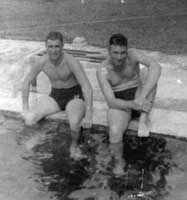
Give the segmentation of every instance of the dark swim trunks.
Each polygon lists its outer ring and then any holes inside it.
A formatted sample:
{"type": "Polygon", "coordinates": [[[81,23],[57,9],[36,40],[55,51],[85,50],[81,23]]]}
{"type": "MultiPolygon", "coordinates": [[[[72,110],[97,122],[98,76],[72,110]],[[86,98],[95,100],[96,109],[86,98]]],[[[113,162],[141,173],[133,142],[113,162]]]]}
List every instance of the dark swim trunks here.
{"type": "MultiPolygon", "coordinates": [[[[135,99],[135,95],[136,93],[137,87],[133,87],[135,88],[124,89],[126,90],[118,91],[114,92],[115,97],[120,99],[130,101],[128,100],[133,100],[135,99]]],[[[132,114],[131,118],[134,119],[140,117],[140,112],[135,110],[132,110],[132,114]]]]}
{"type": "Polygon", "coordinates": [[[49,96],[51,96],[58,104],[61,109],[61,110],[65,110],[66,106],[68,102],[76,97],[84,100],[83,94],[80,85],[76,85],[76,86],[69,88],[65,89],[67,88],[58,89],[56,88],[52,88],[51,92],[49,96]]]}

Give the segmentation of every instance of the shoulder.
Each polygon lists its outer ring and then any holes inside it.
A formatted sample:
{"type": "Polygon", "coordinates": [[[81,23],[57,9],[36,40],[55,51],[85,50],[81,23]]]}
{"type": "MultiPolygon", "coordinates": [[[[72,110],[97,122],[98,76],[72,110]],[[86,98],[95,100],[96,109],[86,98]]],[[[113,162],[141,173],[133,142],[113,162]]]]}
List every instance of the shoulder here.
{"type": "Polygon", "coordinates": [[[75,65],[80,63],[76,58],[69,54],[65,52],[64,53],[64,61],[69,64],[72,65],[72,64],[75,65]]]}
{"type": "Polygon", "coordinates": [[[130,60],[138,61],[136,60],[138,60],[138,56],[139,50],[134,48],[129,48],[128,51],[128,56],[130,60]]]}
{"type": "Polygon", "coordinates": [[[64,53],[64,65],[65,63],[68,67],[71,72],[72,70],[72,72],[77,74],[78,73],[80,74],[83,70],[83,68],[80,62],[75,58],[71,55],[66,53],[64,53]]]}
{"type": "Polygon", "coordinates": [[[67,53],[64,53],[64,64],[67,64],[69,68],[70,69],[74,71],[75,69],[76,71],[81,69],[79,68],[82,68],[82,66],[80,62],[81,61],[79,61],[74,57],[71,55],[67,53]]]}
{"type": "Polygon", "coordinates": [[[31,71],[42,71],[44,66],[47,64],[47,59],[48,61],[47,55],[43,55],[45,56],[33,56],[29,58],[26,62],[28,63],[26,64],[29,64],[31,68],[31,71]]]}
{"type": "Polygon", "coordinates": [[[138,64],[139,63],[139,59],[137,53],[137,49],[131,48],[129,49],[128,50],[128,59],[132,66],[133,65],[134,66],[138,64]]]}
{"type": "Polygon", "coordinates": [[[141,49],[129,49],[129,57],[133,62],[137,62],[138,64],[142,64],[148,67],[152,64],[151,63],[155,62],[150,55],[149,51],[141,49]]]}
{"type": "Polygon", "coordinates": [[[136,60],[136,61],[146,65],[151,63],[152,62],[157,62],[158,58],[161,57],[160,54],[161,56],[160,52],[145,50],[146,49],[137,49],[133,48],[128,50],[128,54],[131,59],[136,60]]]}

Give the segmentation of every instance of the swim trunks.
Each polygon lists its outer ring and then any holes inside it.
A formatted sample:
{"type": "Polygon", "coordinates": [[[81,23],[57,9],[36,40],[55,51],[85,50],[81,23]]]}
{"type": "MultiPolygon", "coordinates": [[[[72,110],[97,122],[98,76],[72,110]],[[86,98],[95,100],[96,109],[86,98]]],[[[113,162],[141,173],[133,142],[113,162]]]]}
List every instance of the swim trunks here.
{"type": "Polygon", "coordinates": [[[49,96],[51,96],[57,103],[61,109],[61,110],[65,110],[67,103],[71,100],[75,98],[79,98],[84,100],[83,94],[80,85],[76,85],[76,86],[69,88],[60,88],[62,89],[53,88],[52,87],[51,92],[49,96]]]}
{"type": "MultiPolygon", "coordinates": [[[[120,99],[128,101],[133,100],[135,99],[135,95],[136,93],[137,87],[133,87],[133,88],[126,89],[121,91],[118,91],[114,92],[115,97],[120,99]]],[[[132,113],[131,118],[134,119],[140,117],[140,112],[136,110],[132,110],[132,113]]]]}

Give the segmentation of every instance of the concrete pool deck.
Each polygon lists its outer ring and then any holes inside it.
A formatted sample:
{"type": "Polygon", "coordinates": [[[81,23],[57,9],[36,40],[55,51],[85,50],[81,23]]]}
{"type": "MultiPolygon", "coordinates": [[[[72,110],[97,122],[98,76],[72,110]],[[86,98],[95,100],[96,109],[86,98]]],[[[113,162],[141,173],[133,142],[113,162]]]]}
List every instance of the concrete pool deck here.
{"type": "MultiPolygon", "coordinates": [[[[151,121],[150,129],[152,133],[155,133],[180,137],[187,137],[187,74],[187,70],[184,68],[177,67],[168,62],[160,63],[162,67],[162,73],[158,85],[158,90],[153,110],[150,115],[151,121]]],[[[12,89],[15,83],[14,80],[19,80],[19,76],[22,71],[19,65],[25,57],[37,55],[45,49],[43,42],[22,41],[10,40],[0,40],[0,70],[1,74],[0,81],[1,86],[0,91],[0,110],[11,111],[21,113],[22,105],[20,91],[16,95],[12,95],[12,89]]],[[[96,124],[107,126],[106,113],[107,106],[99,88],[95,75],[96,67],[99,67],[99,61],[103,59],[106,55],[106,49],[100,49],[102,48],[88,46],[82,47],[70,44],[66,44],[64,48],[72,52],[77,50],[78,58],[82,63],[94,90],[94,108],[93,123],[96,124]]],[[[50,85],[48,80],[44,74],[40,74],[37,79],[38,83],[38,93],[31,92],[31,103],[41,96],[46,96],[50,89],[50,85]]],[[[66,119],[65,113],[61,112],[50,116],[47,118],[54,119],[66,119]]],[[[128,128],[137,130],[137,122],[132,122],[128,128]]]]}

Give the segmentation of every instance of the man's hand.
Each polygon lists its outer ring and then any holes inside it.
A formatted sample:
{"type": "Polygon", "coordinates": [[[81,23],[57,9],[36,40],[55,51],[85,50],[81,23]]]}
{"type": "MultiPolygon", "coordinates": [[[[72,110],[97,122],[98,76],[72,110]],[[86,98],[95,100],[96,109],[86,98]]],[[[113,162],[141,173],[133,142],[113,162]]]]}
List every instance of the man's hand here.
{"type": "Polygon", "coordinates": [[[133,109],[142,111],[146,112],[150,112],[150,111],[152,107],[152,102],[147,100],[146,99],[141,97],[137,97],[134,101],[134,108],[133,109]]]}
{"type": "Polygon", "coordinates": [[[139,111],[142,111],[142,107],[138,100],[134,99],[136,100],[131,101],[130,106],[131,109],[139,111]]]}
{"type": "Polygon", "coordinates": [[[83,128],[87,128],[88,129],[92,127],[92,117],[90,116],[85,116],[82,121],[81,124],[81,125],[83,128]]]}
{"type": "Polygon", "coordinates": [[[152,108],[153,102],[149,101],[146,101],[143,106],[142,110],[145,112],[150,112],[152,108]]]}
{"type": "Polygon", "coordinates": [[[145,102],[145,98],[140,96],[136,98],[135,97],[134,104],[136,105],[139,110],[143,110],[143,106],[145,102]]]}

